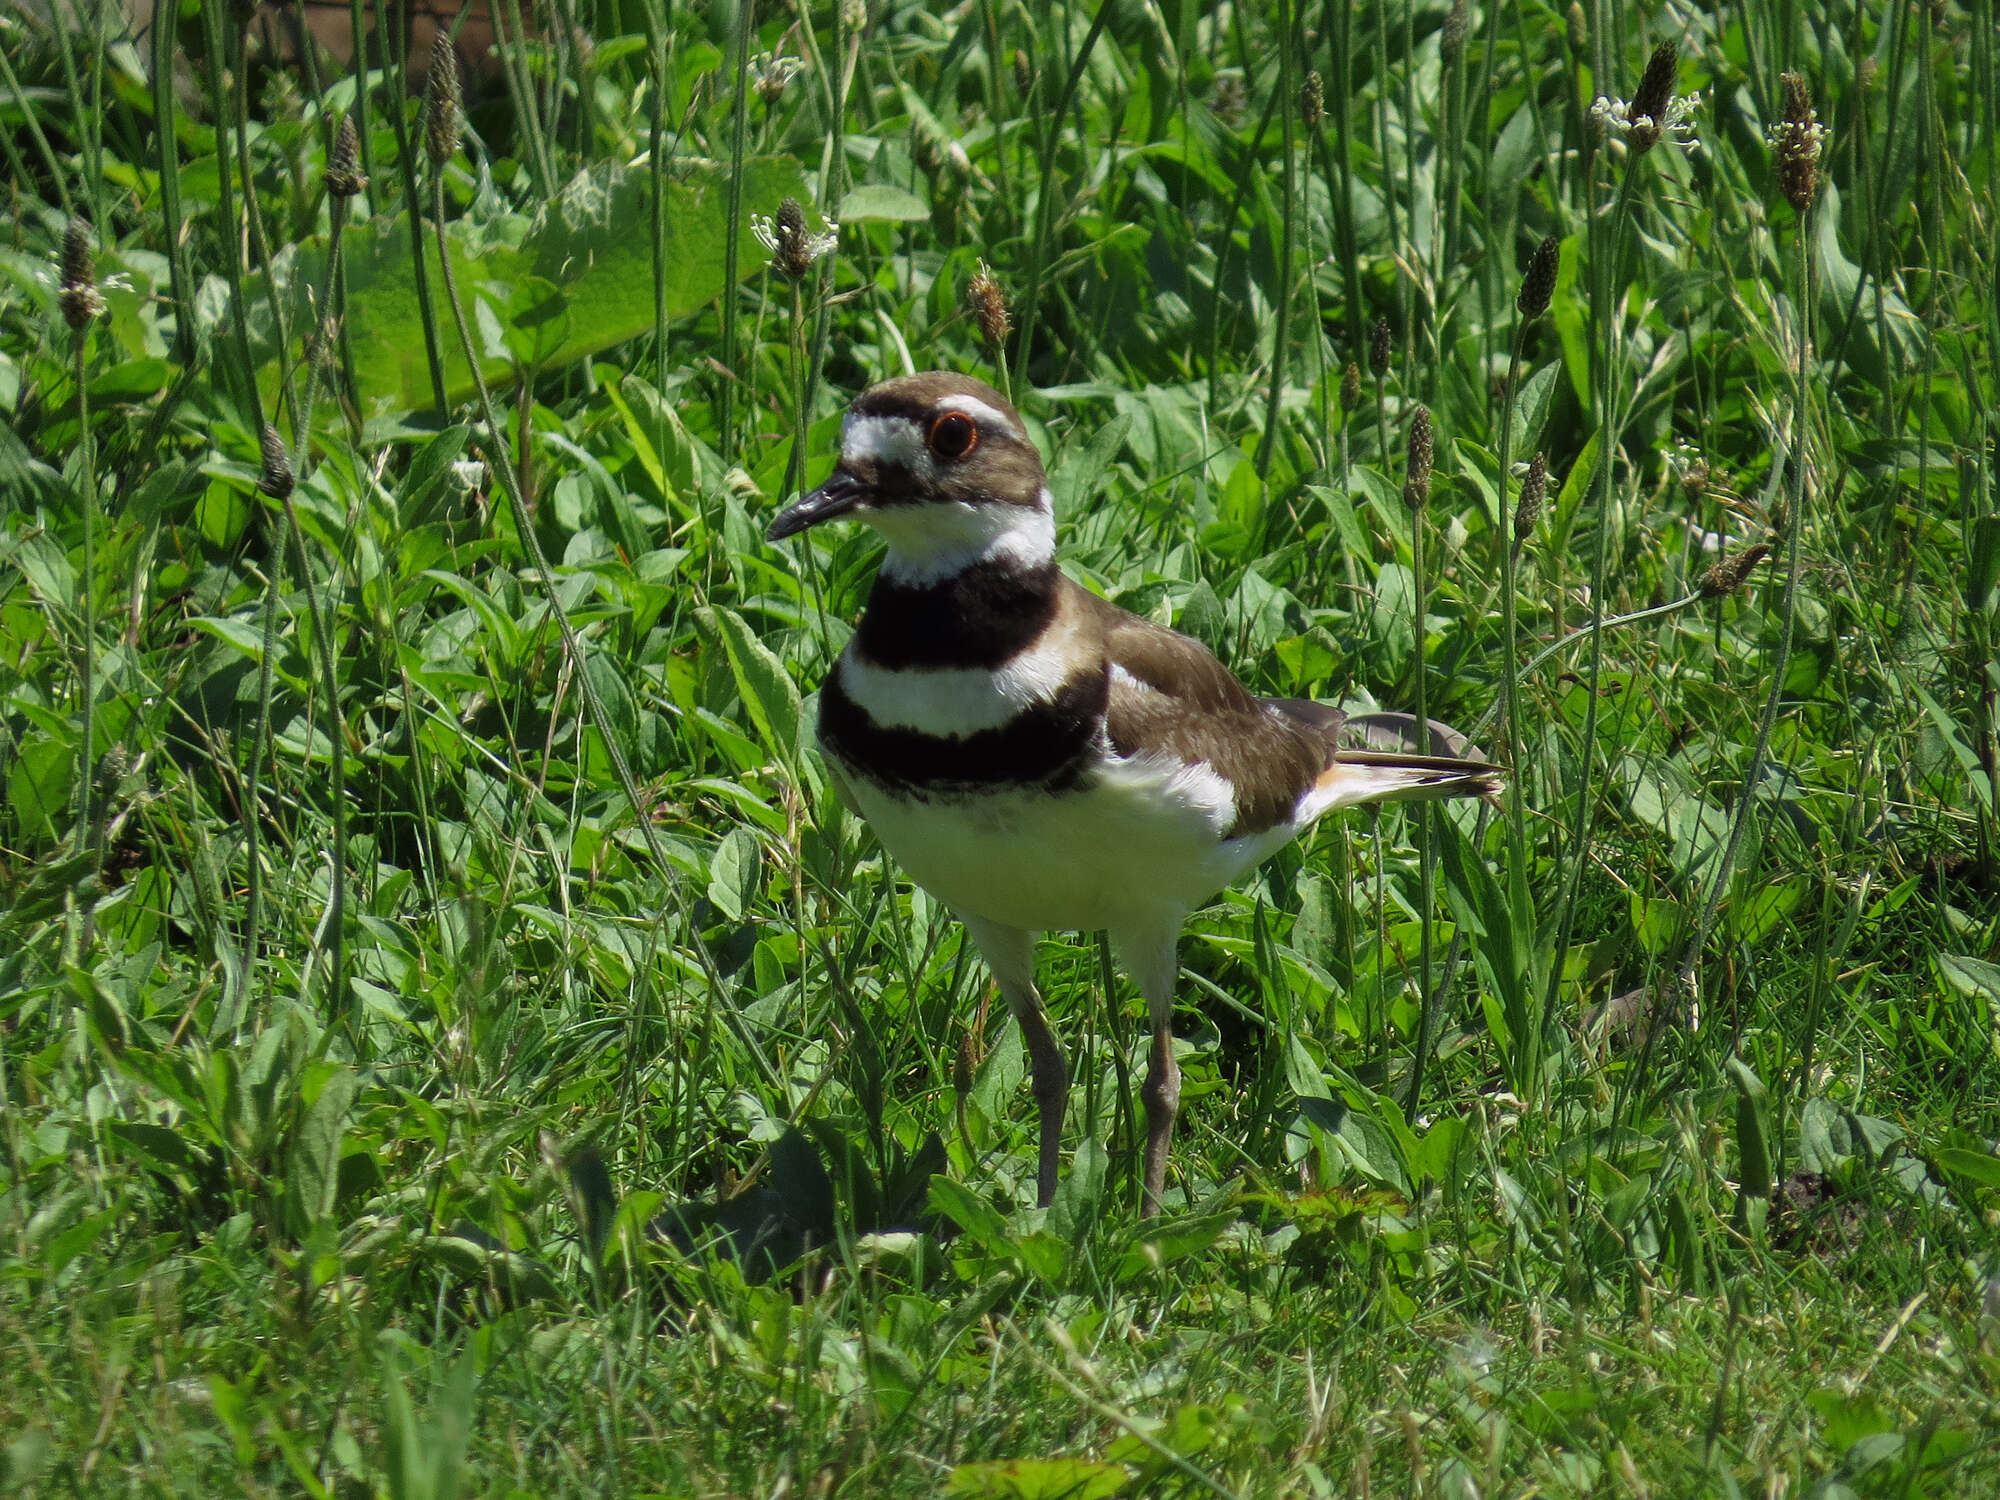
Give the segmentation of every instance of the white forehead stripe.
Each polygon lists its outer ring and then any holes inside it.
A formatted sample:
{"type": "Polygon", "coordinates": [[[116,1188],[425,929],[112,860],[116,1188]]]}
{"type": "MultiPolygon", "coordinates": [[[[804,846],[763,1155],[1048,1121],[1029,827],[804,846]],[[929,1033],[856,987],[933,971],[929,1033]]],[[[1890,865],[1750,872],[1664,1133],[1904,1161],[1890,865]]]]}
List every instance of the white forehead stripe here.
{"type": "Polygon", "coordinates": [[[849,414],[842,424],[842,461],[852,463],[889,463],[915,473],[930,463],[923,432],[908,418],[849,414]]]}
{"type": "Polygon", "coordinates": [[[972,417],[981,424],[1009,434],[1020,440],[1025,440],[1025,434],[1017,421],[993,406],[969,394],[953,393],[939,398],[935,404],[939,409],[960,411],[972,417]]]}

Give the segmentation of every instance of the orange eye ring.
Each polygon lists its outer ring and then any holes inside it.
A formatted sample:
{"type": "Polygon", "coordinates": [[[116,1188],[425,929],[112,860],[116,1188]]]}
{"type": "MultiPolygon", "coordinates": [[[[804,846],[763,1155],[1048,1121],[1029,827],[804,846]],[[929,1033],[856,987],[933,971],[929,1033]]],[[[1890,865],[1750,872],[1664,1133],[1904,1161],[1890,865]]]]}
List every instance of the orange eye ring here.
{"type": "Polygon", "coordinates": [[[979,444],[979,428],[970,416],[962,412],[948,411],[933,419],[927,435],[927,443],[932,453],[940,459],[955,462],[968,457],[979,444]]]}

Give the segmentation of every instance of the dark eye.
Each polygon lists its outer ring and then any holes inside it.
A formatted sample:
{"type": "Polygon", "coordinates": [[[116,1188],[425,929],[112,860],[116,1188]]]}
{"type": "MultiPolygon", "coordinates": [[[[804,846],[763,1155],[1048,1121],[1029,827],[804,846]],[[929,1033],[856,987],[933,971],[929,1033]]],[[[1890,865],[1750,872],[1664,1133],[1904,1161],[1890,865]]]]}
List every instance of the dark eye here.
{"type": "Polygon", "coordinates": [[[943,460],[959,460],[971,453],[977,445],[979,436],[977,425],[968,415],[956,412],[949,412],[938,417],[931,425],[928,436],[928,445],[933,453],[943,460]]]}

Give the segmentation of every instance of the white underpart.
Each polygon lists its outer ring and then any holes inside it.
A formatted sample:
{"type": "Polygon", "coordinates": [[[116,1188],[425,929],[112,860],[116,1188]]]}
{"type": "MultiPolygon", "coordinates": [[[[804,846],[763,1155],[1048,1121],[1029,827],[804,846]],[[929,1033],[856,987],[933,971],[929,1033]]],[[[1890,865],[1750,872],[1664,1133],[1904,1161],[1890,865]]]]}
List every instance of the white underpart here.
{"type": "Polygon", "coordinates": [[[1005,726],[1030,706],[1051,701],[1068,680],[1076,663],[1063,650],[1046,647],[1024,651],[999,668],[883,668],[861,658],[850,648],[838,664],[840,684],[847,694],[877,725],[946,737],[962,737],[1005,726]]]}
{"type": "Polygon", "coordinates": [[[938,399],[934,404],[938,409],[960,411],[974,418],[980,426],[1010,433],[1017,439],[1025,441],[1026,435],[1017,422],[990,404],[968,394],[950,394],[938,399]]]}
{"type": "Polygon", "coordinates": [[[1050,512],[997,501],[974,504],[957,501],[929,501],[910,505],[874,507],[856,513],[856,518],[874,527],[889,545],[880,573],[898,583],[917,588],[938,583],[982,562],[1006,562],[1027,570],[1050,562],[1054,555],[1054,520],[1050,512]]]}
{"type": "Polygon", "coordinates": [[[955,910],[999,925],[1028,931],[1109,929],[1127,952],[1159,946],[1153,940],[1299,833],[1293,822],[1244,838],[1223,837],[1235,816],[1232,788],[1210,767],[1163,755],[1143,755],[1124,760],[1109,757],[1082,788],[1054,794],[1039,787],[919,800],[888,791],[855,774],[844,777],[860,811],[912,878],[955,910]]]}

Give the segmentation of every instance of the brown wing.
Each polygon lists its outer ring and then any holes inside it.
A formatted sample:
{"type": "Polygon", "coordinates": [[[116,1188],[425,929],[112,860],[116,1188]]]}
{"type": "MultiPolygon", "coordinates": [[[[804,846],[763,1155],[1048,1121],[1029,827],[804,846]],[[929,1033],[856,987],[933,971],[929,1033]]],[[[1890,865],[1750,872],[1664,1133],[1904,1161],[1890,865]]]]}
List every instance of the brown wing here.
{"type": "Polygon", "coordinates": [[[1113,750],[1122,756],[1156,753],[1208,767],[1228,781],[1234,792],[1236,819],[1229,836],[1259,833],[1284,821],[1330,761],[1331,743],[1308,725],[1276,712],[1253,695],[1198,641],[1125,612],[1079,589],[1103,632],[1106,655],[1113,669],[1106,728],[1113,750]]]}
{"type": "Polygon", "coordinates": [[[1236,820],[1230,836],[1258,833],[1290,819],[1307,791],[1317,789],[1318,805],[1497,794],[1504,772],[1474,755],[1462,736],[1433,720],[1424,731],[1410,715],[1387,713],[1348,716],[1332,705],[1305,700],[1256,698],[1199,641],[1134,616],[1069,583],[1082,613],[1103,631],[1106,655],[1114,669],[1107,712],[1107,733],[1117,754],[1164,753],[1191,764],[1205,764],[1229,781],[1235,793],[1236,820]]]}

